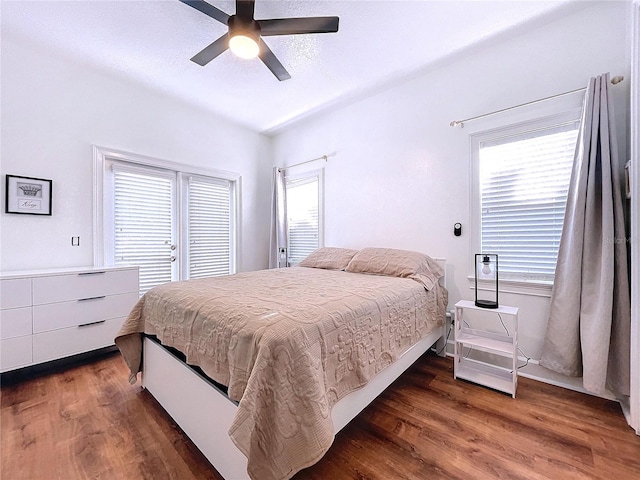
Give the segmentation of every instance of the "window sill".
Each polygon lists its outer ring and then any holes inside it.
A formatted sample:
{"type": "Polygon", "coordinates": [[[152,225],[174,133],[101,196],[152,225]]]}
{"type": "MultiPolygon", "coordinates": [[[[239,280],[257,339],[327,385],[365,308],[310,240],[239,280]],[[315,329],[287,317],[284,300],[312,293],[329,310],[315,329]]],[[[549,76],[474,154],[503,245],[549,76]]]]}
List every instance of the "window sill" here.
{"type": "MultiPolygon", "coordinates": [[[[526,295],[545,297],[551,297],[553,287],[553,283],[550,281],[531,281],[507,279],[499,279],[499,293],[506,293],[526,295]]],[[[468,276],[469,286],[471,290],[475,290],[475,278],[472,276],[468,276]]],[[[479,290],[488,290],[486,284],[479,283],[479,290]]]]}

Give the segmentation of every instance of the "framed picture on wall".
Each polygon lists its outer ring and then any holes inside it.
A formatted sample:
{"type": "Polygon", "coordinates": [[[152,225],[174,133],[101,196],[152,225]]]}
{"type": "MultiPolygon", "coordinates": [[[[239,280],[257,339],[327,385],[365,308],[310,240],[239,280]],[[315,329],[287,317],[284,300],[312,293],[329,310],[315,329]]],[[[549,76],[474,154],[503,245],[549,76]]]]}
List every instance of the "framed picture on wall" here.
{"type": "Polygon", "coordinates": [[[52,180],[11,175],[6,175],[6,186],[5,213],[40,215],[52,215],[52,180]]]}

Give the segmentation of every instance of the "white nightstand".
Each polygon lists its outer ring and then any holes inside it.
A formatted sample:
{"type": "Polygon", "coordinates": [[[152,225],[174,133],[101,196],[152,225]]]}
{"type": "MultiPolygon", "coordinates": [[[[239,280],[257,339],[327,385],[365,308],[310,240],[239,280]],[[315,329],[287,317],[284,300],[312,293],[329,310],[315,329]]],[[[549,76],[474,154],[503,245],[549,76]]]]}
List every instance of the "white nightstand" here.
{"type": "Polygon", "coordinates": [[[517,351],[518,307],[500,305],[497,309],[478,308],[473,301],[462,300],[455,304],[455,334],[454,377],[467,380],[510,394],[515,398],[517,386],[517,351]],[[473,314],[469,314],[470,310],[481,312],[485,316],[495,316],[495,321],[499,324],[502,319],[504,324],[504,316],[509,316],[511,331],[505,334],[470,328],[470,322],[473,314]],[[510,369],[491,364],[465,358],[463,351],[465,347],[474,347],[480,350],[511,357],[512,365],[510,369]],[[465,313],[468,317],[468,322],[465,318],[465,313]]]}

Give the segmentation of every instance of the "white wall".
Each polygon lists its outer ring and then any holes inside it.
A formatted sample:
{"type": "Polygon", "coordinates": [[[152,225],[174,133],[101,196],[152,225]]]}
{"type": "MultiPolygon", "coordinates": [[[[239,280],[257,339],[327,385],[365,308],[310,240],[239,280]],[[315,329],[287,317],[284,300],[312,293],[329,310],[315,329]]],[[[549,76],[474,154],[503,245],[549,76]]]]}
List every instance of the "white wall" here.
{"type": "MultiPolygon", "coordinates": [[[[432,255],[447,257],[450,264],[448,275],[451,306],[460,299],[473,297],[467,277],[472,272],[470,263],[469,170],[469,133],[491,122],[470,123],[462,129],[449,127],[451,121],[474,116],[585,86],[590,77],[606,72],[628,76],[628,8],[624,3],[612,2],[593,6],[520,35],[473,51],[438,69],[415,75],[409,80],[358,102],[311,119],[280,132],[274,139],[274,153],[277,163],[284,166],[332,152],[325,171],[325,245],[347,247],[382,246],[419,250],[432,255]],[[454,222],[462,222],[463,236],[453,237],[454,222]]],[[[523,351],[535,359],[539,357],[546,326],[549,298],[507,293],[500,302],[520,306],[520,344],[523,351]]],[[[624,159],[626,155],[629,80],[613,87],[624,159]]],[[[580,95],[562,100],[580,106],[580,95]]]]}
{"type": "MultiPolygon", "coordinates": [[[[80,65],[41,49],[19,44],[11,39],[2,38],[1,173],[53,179],[53,216],[47,217],[1,213],[1,246],[0,263],[2,270],[90,265],[93,261],[92,242],[92,144],[188,165],[236,172],[242,175],[242,221],[239,270],[267,268],[271,161],[269,138],[208,113],[86,65],[80,65]],[[71,236],[80,236],[80,247],[71,247],[71,236]]],[[[3,200],[5,184],[3,178],[1,196],[3,200]]]]}

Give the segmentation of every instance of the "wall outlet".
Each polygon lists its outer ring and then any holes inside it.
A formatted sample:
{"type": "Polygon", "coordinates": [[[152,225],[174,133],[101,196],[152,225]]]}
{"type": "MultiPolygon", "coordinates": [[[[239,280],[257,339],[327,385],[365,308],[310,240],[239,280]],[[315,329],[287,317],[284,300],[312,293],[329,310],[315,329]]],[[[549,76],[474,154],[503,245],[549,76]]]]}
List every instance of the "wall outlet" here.
{"type": "Polygon", "coordinates": [[[78,236],[72,236],[71,239],[71,245],[74,246],[79,246],[80,244],[80,237],[78,236]]]}

